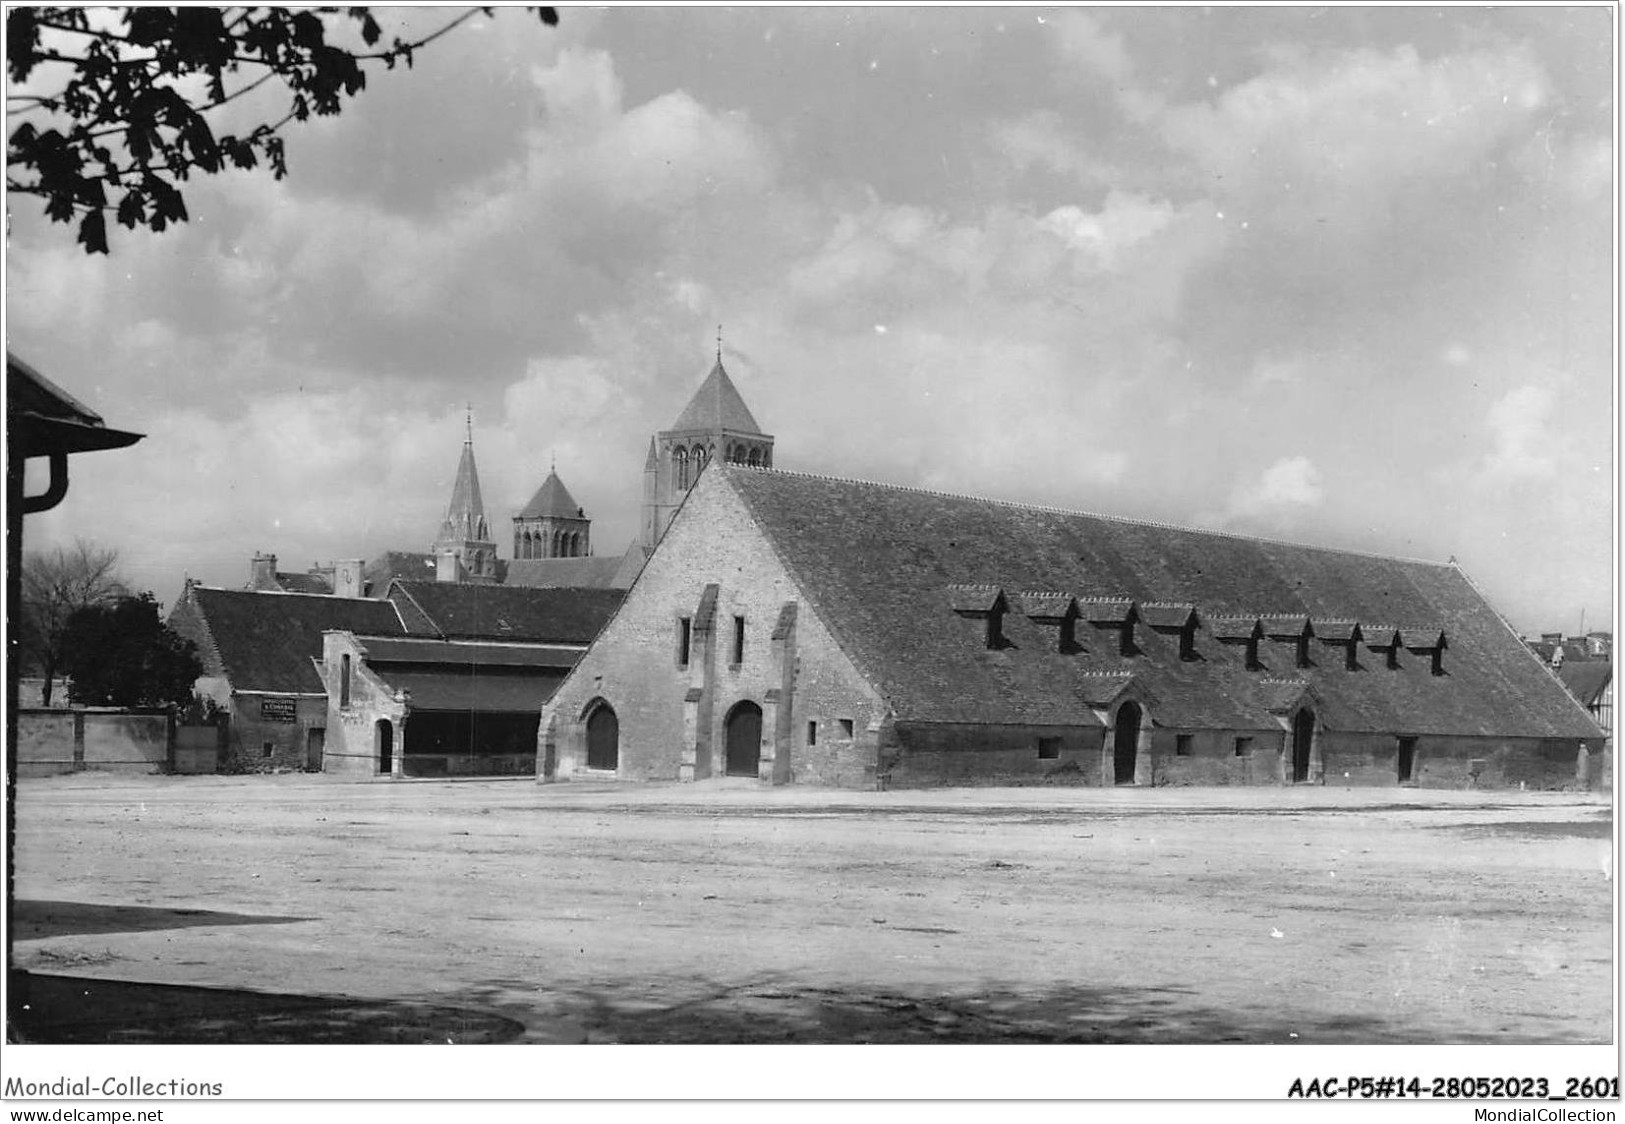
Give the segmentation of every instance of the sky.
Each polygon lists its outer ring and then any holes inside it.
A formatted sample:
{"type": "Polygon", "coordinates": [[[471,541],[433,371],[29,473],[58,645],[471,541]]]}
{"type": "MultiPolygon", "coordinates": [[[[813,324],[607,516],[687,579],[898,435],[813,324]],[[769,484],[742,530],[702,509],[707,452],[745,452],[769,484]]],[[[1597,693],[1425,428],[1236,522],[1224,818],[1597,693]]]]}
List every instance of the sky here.
{"type": "MultiPolygon", "coordinates": [[[[130,580],[172,604],[186,577],[237,588],[255,551],[276,553],[281,569],[429,546],[445,512],[469,414],[487,513],[505,558],[514,516],[553,465],[592,520],[595,553],[618,554],[636,534],[648,437],[673,422],[710,367],[720,323],[724,364],[774,445],[777,467],[1458,564],[1520,632],[1609,628],[1613,609],[1614,20],[1612,8],[564,8],[556,29],[515,8],[474,20],[424,49],[411,70],[375,71],[344,114],[288,128],[288,178],[239,171],[186,184],[191,222],[161,234],[113,229],[110,257],[88,257],[30,196],[9,198],[7,346],[117,426],[148,435],[134,449],[74,457],[69,498],[26,524],[30,550],[83,538],[119,549],[130,580]]],[[[383,9],[386,35],[433,30],[453,9],[383,9]]],[[[281,110],[268,86],[228,108],[238,127],[281,110]]]]}

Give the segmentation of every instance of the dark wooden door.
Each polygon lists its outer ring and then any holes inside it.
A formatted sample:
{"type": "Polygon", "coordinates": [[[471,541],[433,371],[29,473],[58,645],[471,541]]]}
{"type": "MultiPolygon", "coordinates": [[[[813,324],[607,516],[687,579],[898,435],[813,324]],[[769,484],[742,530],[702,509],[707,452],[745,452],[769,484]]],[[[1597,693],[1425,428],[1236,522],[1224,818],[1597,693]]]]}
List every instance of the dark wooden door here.
{"type": "Polygon", "coordinates": [[[591,769],[613,771],[618,768],[618,719],[612,708],[606,704],[598,706],[589,718],[587,726],[587,767],[591,769]]]}
{"type": "Polygon", "coordinates": [[[1119,710],[1115,727],[1114,744],[1114,779],[1116,784],[1133,784],[1135,780],[1137,749],[1141,723],[1141,710],[1135,703],[1125,703],[1119,710]]]}
{"type": "Polygon", "coordinates": [[[325,737],[325,729],[319,728],[312,728],[307,731],[307,748],[306,767],[309,772],[322,772],[323,764],[325,737]]]}
{"type": "Polygon", "coordinates": [[[758,776],[762,723],[762,712],[756,704],[747,701],[739,704],[730,712],[726,725],[726,752],[725,771],[727,775],[748,776],[758,776]]]}
{"type": "Polygon", "coordinates": [[[1300,711],[1294,720],[1293,729],[1293,781],[1299,783],[1308,781],[1310,777],[1310,758],[1314,726],[1314,715],[1308,710],[1300,711]]]}

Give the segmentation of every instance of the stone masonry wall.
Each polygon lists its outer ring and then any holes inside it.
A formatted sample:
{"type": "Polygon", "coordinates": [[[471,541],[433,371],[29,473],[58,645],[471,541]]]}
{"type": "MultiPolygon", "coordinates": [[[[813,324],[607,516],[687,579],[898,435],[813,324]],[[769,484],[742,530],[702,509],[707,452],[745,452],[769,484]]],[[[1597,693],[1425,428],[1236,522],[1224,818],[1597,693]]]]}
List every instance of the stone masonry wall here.
{"type": "Polygon", "coordinates": [[[881,719],[881,700],[862,680],[798,591],[740,501],[722,481],[704,474],[616,615],[543,710],[538,758],[542,779],[587,776],[585,723],[591,706],[600,698],[614,708],[619,724],[619,779],[677,779],[687,772],[696,780],[724,772],[725,724],[729,710],[745,699],[764,708],[764,760],[789,752],[789,764],[775,759],[772,780],[861,787],[874,785],[874,737],[869,728],[881,719]],[[707,584],[719,587],[710,635],[694,629],[689,666],[679,664],[679,618],[694,617],[707,584]],[[792,642],[776,649],[771,637],[785,603],[799,601],[792,642]],[[743,660],[733,661],[734,617],[746,621],[743,660]],[[794,660],[788,703],[783,700],[784,659],[794,660]],[[782,746],[775,745],[775,727],[788,733],[782,746]],[[816,744],[809,744],[808,723],[817,724],[816,744]]]}
{"type": "Polygon", "coordinates": [[[379,775],[378,721],[390,722],[393,758],[399,760],[404,744],[404,705],[396,701],[392,690],[366,667],[351,634],[338,631],[324,633],[323,678],[327,690],[326,739],[323,767],[324,773],[360,778],[379,775]],[[341,655],[351,656],[351,687],[348,707],[341,707],[341,655]]]}

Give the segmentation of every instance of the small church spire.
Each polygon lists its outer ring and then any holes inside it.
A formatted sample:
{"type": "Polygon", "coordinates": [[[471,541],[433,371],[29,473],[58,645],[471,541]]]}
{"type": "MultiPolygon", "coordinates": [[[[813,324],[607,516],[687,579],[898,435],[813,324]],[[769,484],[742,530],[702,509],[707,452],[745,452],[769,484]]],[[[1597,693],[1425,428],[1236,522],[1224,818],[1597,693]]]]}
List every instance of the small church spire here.
{"type": "Polygon", "coordinates": [[[716,351],[716,360],[719,365],[722,358],[722,326],[719,322],[717,326],[716,351]]]}
{"type": "Polygon", "coordinates": [[[466,405],[465,423],[466,429],[465,444],[472,445],[472,405],[469,401],[466,405]]]}

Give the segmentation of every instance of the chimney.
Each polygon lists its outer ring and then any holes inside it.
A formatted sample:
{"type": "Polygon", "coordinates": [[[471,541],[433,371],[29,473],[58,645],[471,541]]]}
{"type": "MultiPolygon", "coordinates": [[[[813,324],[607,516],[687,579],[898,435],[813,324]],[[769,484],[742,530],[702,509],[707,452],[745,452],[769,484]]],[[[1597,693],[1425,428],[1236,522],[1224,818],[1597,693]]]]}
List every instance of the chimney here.
{"type": "Polygon", "coordinates": [[[364,596],[364,584],[362,572],[363,562],[359,559],[344,559],[335,561],[333,569],[333,596],[348,598],[360,598],[364,596]]]}
{"type": "Polygon", "coordinates": [[[248,588],[254,591],[277,590],[281,588],[276,576],[277,556],[273,554],[264,554],[256,552],[251,561],[251,576],[248,588]]]}
{"type": "Polygon", "coordinates": [[[461,567],[459,558],[456,552],[451,550],[447,550],[435,553],[436,582],[456,582],[460,580],[461,567]]]}

